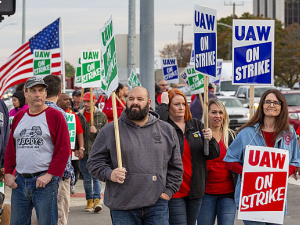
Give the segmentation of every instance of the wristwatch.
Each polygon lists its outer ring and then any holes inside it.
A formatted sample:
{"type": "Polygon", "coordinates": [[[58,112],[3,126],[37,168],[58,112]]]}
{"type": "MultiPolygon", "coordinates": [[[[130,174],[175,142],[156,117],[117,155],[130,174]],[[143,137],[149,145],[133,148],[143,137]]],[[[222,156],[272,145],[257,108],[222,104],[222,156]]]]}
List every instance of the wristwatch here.
{"type": "Polygon", "coordinates": [[[84,147],[80,147],[79,150],[81,150],[85,151],[85,148],[84,147]]]}

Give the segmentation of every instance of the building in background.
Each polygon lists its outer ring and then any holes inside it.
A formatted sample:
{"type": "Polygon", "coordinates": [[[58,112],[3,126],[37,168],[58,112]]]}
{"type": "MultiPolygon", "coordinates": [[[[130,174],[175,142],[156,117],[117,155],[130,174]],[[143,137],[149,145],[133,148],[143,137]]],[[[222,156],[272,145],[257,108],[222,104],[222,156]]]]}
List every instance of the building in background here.
{"type": "Polygon", "coordinates": [[[285,25],[284,10],[285,1],[283,0],[253,0],[253,12],[254,16],[260,16],[269,18],[274,19],[280,20],[285,25]]]}
{"type": "Polygon", "coordinates": [[[290,24],[294,22],[300,24],[300,0],[253,0],[253,14],[256,16],[269,17],[267,18],[275,19],[275,18],[279,20],[283,23],[285,27],[289,26],[290,24]]]}

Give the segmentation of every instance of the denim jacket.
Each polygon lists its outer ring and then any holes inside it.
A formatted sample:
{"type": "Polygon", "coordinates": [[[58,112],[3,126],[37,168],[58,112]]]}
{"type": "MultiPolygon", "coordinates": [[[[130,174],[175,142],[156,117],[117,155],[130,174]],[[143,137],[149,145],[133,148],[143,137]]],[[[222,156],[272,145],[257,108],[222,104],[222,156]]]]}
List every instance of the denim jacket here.
{"type": "MultiPolygon", "coordinates": [[[[267,147],[260,128],[258,123],[251,127],[247,127],[240,131],[235,139],[229,147],[226,155],[224,159],[225,162],[238,162],[242,165],[244,161],[245,149],[247,145],[262,146],[267,147]]],[[[299,168],[300,164],[300,156],[299,147],[296,136],[295,130],[290,126],[290,132],[288,131],[284,132],[282,136],[277,138],[275,144],[274,148],[284,149],[289,151],[289,164],[299,168]]],[[[235,191],[235,202],[237,207],[239,206],[239,202],[241,186],[241,175],[239,175],[235,191]]]]}

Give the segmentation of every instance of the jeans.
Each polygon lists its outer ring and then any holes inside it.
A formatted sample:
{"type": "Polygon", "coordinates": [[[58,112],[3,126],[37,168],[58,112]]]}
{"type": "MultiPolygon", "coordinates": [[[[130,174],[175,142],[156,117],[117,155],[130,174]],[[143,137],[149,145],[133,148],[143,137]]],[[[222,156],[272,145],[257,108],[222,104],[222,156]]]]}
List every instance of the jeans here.
{"type": "Polygon", "coordinates": [[[187,197],[183,198],[172,198],[169,202],[169,221],[170,225],[195,225],[198,214],[201,207],[202,198],[192,199],[190,199],[187,197]]]}
{"type": "Polygon", "coordinates": [[[236,206],[234,200],[234,199],[227,197],[222,197],[217,195],[213,195],[205,194],[203,198],[202,199],[202,205],[198,216],[197,223],[199,225],[214,225],[216,217],[217,217],[217,219],[218,225],[233,225],[234,223],[236,211],[236,206]]]}
{"type": "Polygon", "coordinates": [[[89,172],[86,167],[87,162],[88,158],[87,156],[84,156],[84,158],[80,160],[80,169],[83,176],[84,189],[85,189],[86,196],[86,200],[91,199],[96,199],[96,198],[100,199],[101,185],[101,181],[91,176],[89,172]],[[93,188],[92,185],[92,180],[93,182],[93,188]]]}
{"type": "Polygon", "coordinates": [[[31,225],[31,215],[33,207],[35,207],[38,221],[39,225],[56,225],[58,220],[57,196],[59,184],[59,178],[55,176],[53,178],[46,186],[45,188],[36,188],[36,182],[37,178],[45,174],[45,173],[35,177],[29,178],[24,178],[16,172],[16,178],[15,182],[19,185],[16,189],[12,189],[11,202],[11,225],[31,225]]]}
{"type": "Polygon", "coordinates": [[[244,225],[281,225],[279,224],[269,223],[263,222],[249,221],[243,220],[244,225]]]}
{"type": "Polygon", "coordinates": [[[152,206],[146,207],[138,209],[132,210],[110,210],[112,222],[113,225],[169,225],[168,216],[168,203],[166,200],[160,199],[152,206]]]}

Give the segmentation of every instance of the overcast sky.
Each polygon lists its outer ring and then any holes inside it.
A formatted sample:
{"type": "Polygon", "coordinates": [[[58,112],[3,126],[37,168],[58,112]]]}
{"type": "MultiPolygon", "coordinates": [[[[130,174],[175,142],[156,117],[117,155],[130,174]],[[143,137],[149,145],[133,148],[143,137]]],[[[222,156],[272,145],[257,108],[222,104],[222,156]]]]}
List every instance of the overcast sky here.
{"type": "MultiPolygon", "coordinates": [[[[41,30],[59,17],[63,17],[64,41],[64,47],[65,59],[75,66],[81,50],[90,49],[101,48],[99,30],[109,18],[112,14],[115,34],[124,34],[128,33],[128,0],[35,0],[26,0],[26,40],[41,30]]],[[[178,33],[182,28],[173,24],[178,23],[192,23],[193,10],[194,4],[205,6],[216,9],[218,19],[231,15],[233,10],[232,6],[224,6],[224,3],[229,4],[233,2],[240,4],[244,3],[244,6],[236,6],[236,13],[239,17],[243,12],[248,12],[253,13],[252,0],[243,1],[239,0],[232,1],[220,0],[155,0],[155,54],[158,54],[165,44],[178,42],[178,33]]],[[[0,66],[4,63],[9,56],[22,44],[22,4],[23,0],[17,0],[17,9],[15,14],[10,17],[5,16],[5,20],[0,23],[0,66]],[[8,25],[12,23],[17,23],[17,25],[8,25]]],[[[184,42],[192,42],[193,36],[193,30],[191,26],[185,28],[184,33],[184,42]]],[[[136,0],[136,33],[139,34],[140,1],[136,0]]]]}

